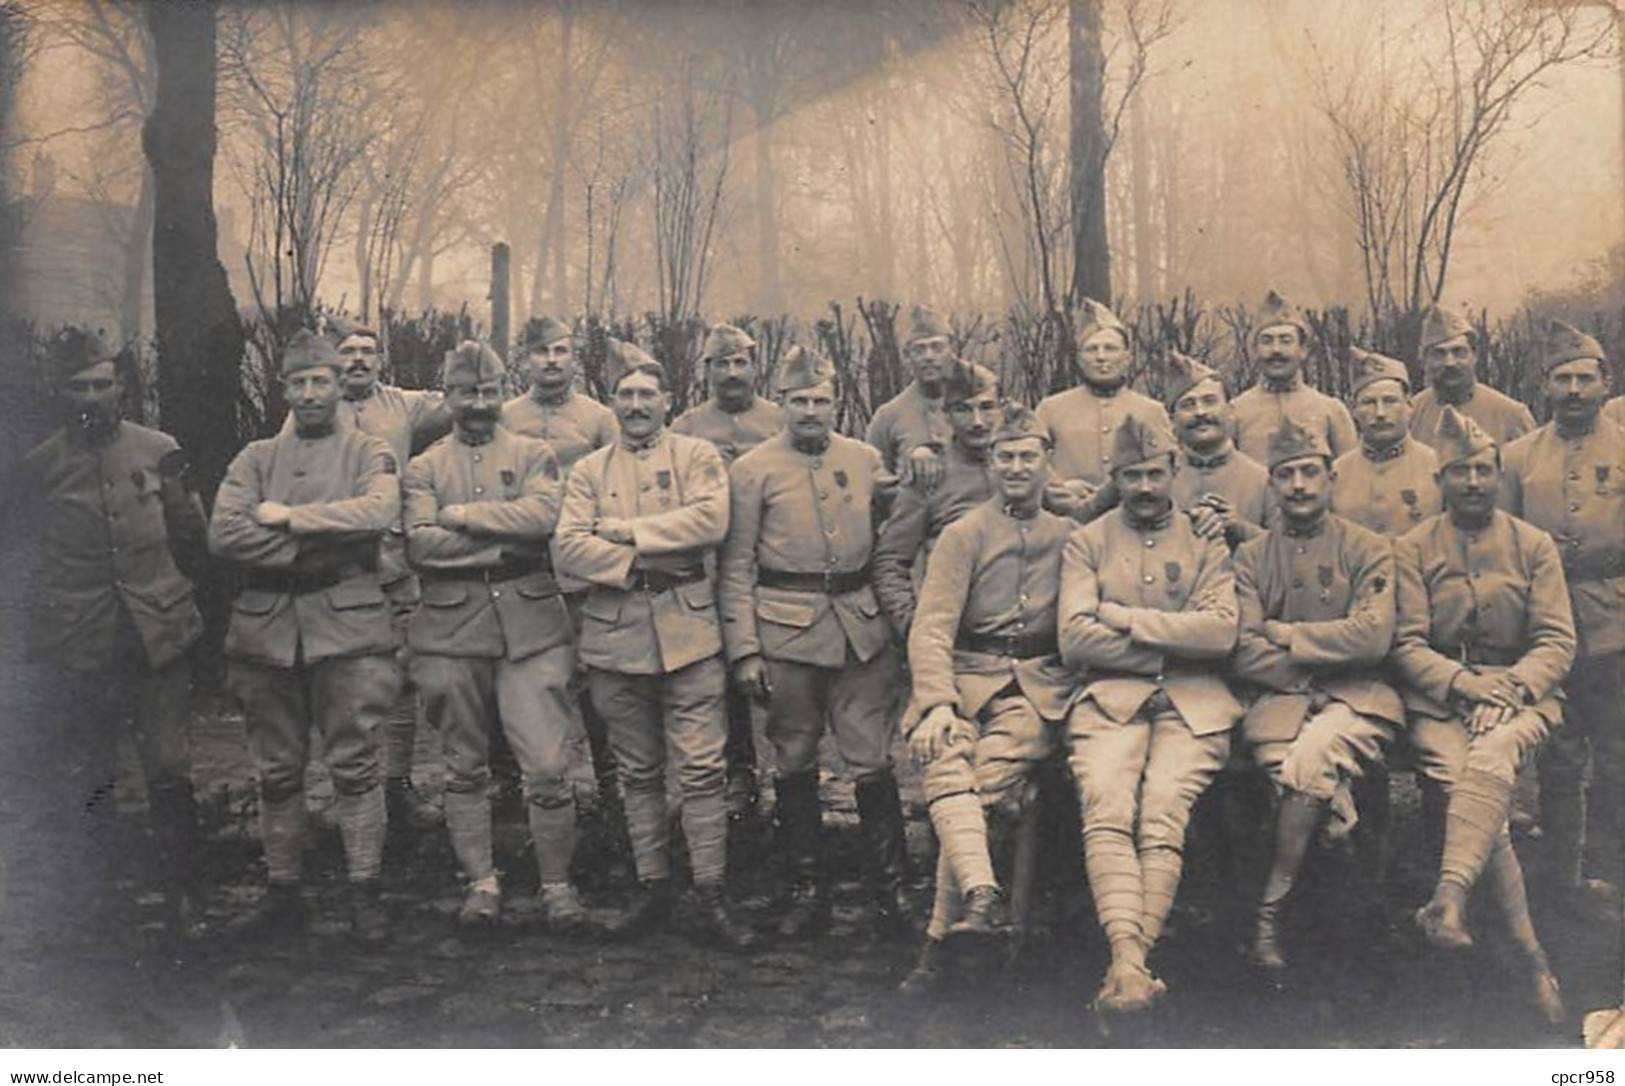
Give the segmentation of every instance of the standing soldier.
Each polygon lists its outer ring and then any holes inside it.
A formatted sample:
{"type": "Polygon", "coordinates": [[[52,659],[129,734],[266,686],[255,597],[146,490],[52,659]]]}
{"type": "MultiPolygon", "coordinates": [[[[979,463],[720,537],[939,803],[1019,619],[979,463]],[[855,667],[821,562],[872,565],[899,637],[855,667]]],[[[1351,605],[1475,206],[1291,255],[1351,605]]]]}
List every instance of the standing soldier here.
{"type": "Polygon", "coordinates": [[[865,439],[880,452],[887,473],[901,477],[902,483],[930,491],[940,482],[943,473],[942,454],[951,434],[942,399],[943,383],[954,361],[950,327],[930,308],[917,306],[912,311],[911,324],[901,349],[913,375],[909,385],[875,411],[865,439]]]}
{"type": "Polygon", "coordinates": [[[571,328],[552,317],[530,318],[520,336],[529,390],[503,404],[500,425],[515,434],[545,440],[553,450],[565,475],[585,455],[613,444],[617,434],[616,416],[610,409],[575,390],[576,353],[571,328]]]}
{"type": "MultiPolygon", "coordinates": [[[[204,514],[189,477],[186,456],[171,436],[120,419],[123,384],[115,358],[96,336],[66,328],[49,342],[48,359],[69,421],[19,462],[6,506],[12,525],[40,534],[45,568],[31,617],[29,648],[48,665],[46,710],[38,722],[46,764],[26,768],[58,791],[50,815],[54,827],[81,827],[82,844],[105,847],[103,818],[111,814],[120,733],[129,721],[143,771],[170,929],[184,938],[199,934],[202,913],[195,869],[198,831],[187,744],[191,669],[186,655],[203,630],[190,579],[204,570],[204,514]]],[[[112,888],[111,872],[96,864],[97,891],[112,888]]]]}
{"type": "Polygon", "coordinates": [[[1437,458],[1431,447],[1411,437],[1409,426],[1412,415],[1408,370],[1401,361],[1351,346],[1352,369],[1350,398],[1360,437],[1359,449],[1343,453],[1334,462],[1330,505],[1334,513],[1380,535],[1396,538],[1443,509],[1437,481],[1437,458]]]}
{"type": "Polygon", "coordinates": [[[916,602],[916,589],[935,541],[946,526],[991,497],[995,490],[988,464],[990,438],[1001,418],[997,375],[980,365],[957,360],[944,384],[944,401],[953,437],[943,456],[943,480],[928,493],[911,487],[900,490],[875,544],[873,558],[873,586],[896,631],[905,637],[911,625],[916,602]]]}
{"type": "Polygon", "coordinates": [[[540,898],[548,923],[564,929],[581,926],[586,915],[568,878],[576,837],[574,794],[566,776],[569,752],[582,727],[569,686],[575,666],[572,626],[552,572],[548,549],[563,492],[558,461],[544,441],[513,435],[498,425],[505,370],[500,358],[485,345],[468,340],[446,356],[442,380],[455,422],[454,434],[411,462],[404,481],[409,556],[423,580],[423,604],[410,625],[414,675],[423,691],[427,716],[442,738],[447,768],[446,815],[452,845],[469,886],[459,921],[470,925],[495,923],[500,913],[500,889],[493,861],[489,761],[493,716],[507,737],[523,776],[529,825],[540,871],[540,898]]]}
{"type": "Polygon", "coordinates": [[[1552,419],[1506,449],[1503,483],[1507,511],[1550,533],[1560,550],[1578,637],[1577,656],[1566,683],[1565,726],[1554,732],[1539,761],[1541,816],[1562,892],[1600,891],[1607,901],[1625,884],[1621,850],[1625,845],[1625,730],[1618,721],[1625,698],[1625,427],[1598,415],[1609,386],[1601,345],[1592,337],[1554,319],[1547,330],[1540,369],[1552,419]],[[1592,757],[1591,789],[1581,791],[1588,746],[1592,757]]]}
{"type": "Polygon", "coordinates": [[[1031,770],[1052,752],[1075,685],[1075,675],[1060,660],[1055,626],[1062,549],[1075,524],[1041,508],[1050,448],[1049,434],[1029,409],[1018,405],[1008,408],[990,441],[998,492],[945,528],[928,566],[909,640],[914,708],[920,715],[909,736],[910,749],[924,769],[924,791],[941,849],[936,900],[921,956],[904,987],[924,986],[934,978],[938,948],[949,933],[987,934],[1002,920],[1003,902],[990,851],[989,822],[995,815],[1016,823],[1033,797],[1031,770]]]}
{"type": "MultiPolygon", "coordinates": [[[[382,358],[377,331],[335,315],[327,320],[326,333],[334,343],[342,362],[340,421],[386,441],[398,464],[405,465],[412,456],[445,434],[451,422],[442,393],[403,389],[381,383],[382,358]]],[[[417,692],[408,668],[403,677],[402,692],[382,726],[386,804],[392,829],[424,829],[440,822],[440,812],[416,792],[411,777],[419,708],[417,692]]],[[[402,634],[420,596],[420,586],[406,559],[403,527],[394,524],[381,540],[378,573],[402,634]]]]}
{"type": "Polygon", "coordinates": [[[1059,612],[1059,640],[1062,657],[1074,670],[1090,669],[1067,720],[1070,762],[1079,789],[1086,870],[1097,913],[1110,943],[1111,961],[1095,1006],[1120,1013],[1144,1010],[1166,989],[1145,964],[1175,899],[1182,868],[1182,852],[1191,808],[1227,759],[1231,730],[1243,710],[1217,671],[1236,641],[1237,607],[1231,558],[1222,540],[1198,536],[1188,516],[1177,515],[1171,496],[1176,446],[1171,430],[1128,418],[1119,427],[1112,446],[1112,480],[1121,495],[1121,506],[1071,534],[1063,552],[1059,612]]]}
{"type": "Polygon", "coordinates": [[[1191,515],[1201,535],[1221,530],[1231,548],[1261,533],[1271,510],[1268,473],[1261,464],[1236,448],[1231,434],[1232,412],[1223,381],[1213,369],[1196,359],[1170,349],[1166,400],[1180,448],[1179,469],[1175,474],[1172,493],[1176,506],[1191,515]]]}
{"type": "Polygon", "coordinates": [[[1486,870],[1516,947],[1525,955],[1532,992],[1553,1025],[1564,1017],[1560,992],[1530,918],[1522,872],[1507,828],[1517,773],[1537,752],[1551,728],[1561,723],[1560,683],[1573,662],[1576,640],[1562,564],[1556,545],[1544,531],[1495,508],[1502,464],[1496,443],[1471,419],[1447,406],[1436,439],[1445,512],[1423,522],[1395,543],[1398,617],[1393,662],[1402,681],[1410,736],[1421,771],[1447,794],[1439,878],[1431,900],[1417,913],[1417,922],[1431,944],[1446,949],[1466,948],[1474,942],[1466,924],[1466,896],[1486,870]]]}
{"type": "Polygon", "coordinates": [[[1402,703],[1380,672],[1392,643],[1395,619],[1393,558],[1388,540],[1329,512],[1331,456],[1322,435],[1287,418],[1270,442],[1269,472],[1279,514],[1275,526],[1237,549],[1234,561],[1241,624],[1233,664],[1236,675],[1263,688],[1243,720],[1243,734],[1256,760],[1280,791],[1273,856],[1257,911],[1249,959],[1277,976],[1287,966],[1278,933],[1286,902],[1324,811],[1351,822],[1353,809],[1336,807],[1344,785],[1378,760],[1404,719],[1402,703]]]}
{"type": "Polygon", "coordinates": [[[1144,426],[1165,430],[1170,426],[1164,406],[1127,386],[1127,374],[1133,358],[1130,332],[1107,307],[1091,299],[1082,300],[1082,322],[1077,333],[1080,386],[1046,397],[1038,406],[1036,413],[1053,437],[1052,479],[1046,492],[1046,508],[1084,523],[1115,505],[1118,496],[1110,487],[1112,444],[1116,432],[1127,418],[1135,418],[1144,426]]]}
{"type": "Polygon", "coordinates": [[[665,772],[669,745],[682,795],[681,818],[693,872],[695,912],[706,933],[736,950],[754,946],[758,937],[733,918],[725,897],[726,819],[723,800],[725,727],[722,707],[725,675],[714,585],[705,556],[727,536],[729,517],[727,472],[710,442],[665,432],[664,420],[669,405],[664,368],[634,345],[613,342],[607,377],[621,434],[615,443],[583,457],[569,475],[554,548],[561,572],[591,584],[581,607],[580,657],[586,663],[592,700],[605,722],[621,781],[640,890],[635,908],[618,928],[626,934],[664,926],[671,907],[669,824],[665,772]]]}
{"type": "Polygon", "coordinates": [[[1437,447],[1444,409],[1447,405],[1473,420],[1501,448],[1535,428],[1535,421],[1527,406],[1477,381],[1478,346],[1476,333],[1460,313],[1433,305],[1422,316],[1418,356],[1429,386],[1416,395],[1410,426],[1411,434],[1430,447],[1437,447]]]}
{"type": "Polygon", "coordinates": [[[1299,310],[1272,289],[1262,303],[1252,341],[1259,368],[1259,381],[1233,401],[1235,439],[1242,451],[1261,463],[1268,458],[1268,442],[1284,418],[1291,417],[1321,433],[1334,458],[1354,448],[1357,440],[1354,424],[1346,407],[1340,401],[1304,383],[1303,368],[1309,353],[1309,326],[1299,310]]]}
{"type": "MultiPolygon", "coordinates": [[[[753,352],[757,343],[742,330],[727,324],[719,324],[710,330],[702,351],[710,399],[688,410],[672,424],[671,432],[709,440],[717,449],[726,465],[784,428],[783,407],[755,394],[757,367],[753,352]]],[[[730,818],[743,818],[758,803],[757,761],[749,698],[730,681],[726,701],[728,727],[726,801],[730,818]]]]}
{"type": "Polygon", "coordinates": [[[383,940],[390,929],[378,896],[386,821],[375,731],[399,693],[400,677],[393,657],[396,640],[378,572],[380,537],[400,521],[398,467],[387,443],[352,427],[336,427],[343,360],[326,340],[302,330],[286,345],[279,370],[296,425],[268,439],[251,442],[231,463],[216,499],[208,540],[214,553],[242,567],[242,588],[235,601],[225,644],[229,687],[245,706],[248,736],[259,772],[262,839],[270,882],[259,920],[272,933],[304,926],[300,887],[305,809],[304,779],[313,724],[321,738],[337,797],[336,807],[350,878],[352,932],[365,941],[383,940]]]}
{"type": "Polygon", "coordinates": [[[766,734],[776,753],[777,820],[793,876],[791,902],[779,929],[786,937],[807,934],[827,920],[829,903],[823,877],[818,779],[819,738],[827,726],[832,730],[843,761],[855,778],[856,795],[881,922],[898,929],[909,924],[904,823],[891,761],[898,662],[890,628],[870,584],[869,566],[874,539],[873,505],[884,464],[874,448],[832,432],[836,377],[831,362],[799,346],[782,359],[776,381],[787,413],[787,429],[737,460],[732,470],[732,527],[722,552],[720,598],[727,655],[737,683],[767,706],[766,734]]]}

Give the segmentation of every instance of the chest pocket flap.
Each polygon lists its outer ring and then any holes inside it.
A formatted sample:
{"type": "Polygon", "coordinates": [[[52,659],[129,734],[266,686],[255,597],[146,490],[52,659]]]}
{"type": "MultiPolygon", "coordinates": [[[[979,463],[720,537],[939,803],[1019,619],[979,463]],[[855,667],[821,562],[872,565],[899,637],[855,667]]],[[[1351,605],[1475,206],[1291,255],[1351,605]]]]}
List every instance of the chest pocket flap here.
{"type": "Polygon", "coordinates": [[[756,605],[756,613],[759,619],[775,624],[805,629],[813,624],[817,616],[817,609],[812,605],[768,598],[759,598],[756,605]]]}
{"type": "Polygon", "coordinates": [[[422,603],[429,607],[455,607],[467,601],[469,590],[467,585],[452,581],[428,581],[422,587],[422,603]]]}
{"type": "Polygon", "coordinates": [[[715,599],[713,587],[709,581],[698,581],[693,583],[678,586],[677,594],[691,610],[699,611],[715,608],[715,599]]]}
{"type": "Polygon", "coordinates": [[[327,596],[330,605],[336,610],[352,610],[384,605],[385,597],[375,578],[358,578],[339,584],[328,591],[327,596]]]}

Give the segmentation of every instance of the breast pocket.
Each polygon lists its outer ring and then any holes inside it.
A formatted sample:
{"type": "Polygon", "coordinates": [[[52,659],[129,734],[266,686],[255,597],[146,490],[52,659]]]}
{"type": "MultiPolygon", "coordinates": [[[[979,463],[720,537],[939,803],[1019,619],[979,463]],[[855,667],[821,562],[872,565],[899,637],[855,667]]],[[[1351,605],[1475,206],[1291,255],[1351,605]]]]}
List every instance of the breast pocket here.
{"type": "Polygon", "coordinates": [[[788,627],[793,630],[809,628],[817,618],[817,610],[813,605],[768,598],[759,598],[756,605],[755,612],[759,620],[778,626],[788,627]]]}
{"type": "Polygon", "coordinates": [[[595,590],[589,592],[582,602],[580,609],[584,620],[613,625],[619,622],[626,595],[595,590]]]}
{"type": "Polygon", "coordinates": [[[245,590],[240,592],[233,603],[233,610],[244,615],[261,616],[269,614],[277,605],[280,595],[272,592],[253,590],[245,590]]]}
{"type": "Polygon", "coordinates": [[[709,581],[701,581],[679,586],[676,591],[690,611],[702,611],[713,610],[715,606],[714,588],[709,581]]]}
{"type": "Polygon", "coordinates": [[[373,608],[383,609],[385,602],[385,595],[375,579],[369,578],[364,580],[358,579],[345,582],[328,590],[327,597],[329,605],[336,611],[362,611],[373,608]]]}
{"type": "Polygon", "coordinates": [[[423,585],[421,602],[424,606],[432,608],[453,608],[465,603],[468,598],[469,590],[467,585],[455,582],[429,581],[423,585]]]}

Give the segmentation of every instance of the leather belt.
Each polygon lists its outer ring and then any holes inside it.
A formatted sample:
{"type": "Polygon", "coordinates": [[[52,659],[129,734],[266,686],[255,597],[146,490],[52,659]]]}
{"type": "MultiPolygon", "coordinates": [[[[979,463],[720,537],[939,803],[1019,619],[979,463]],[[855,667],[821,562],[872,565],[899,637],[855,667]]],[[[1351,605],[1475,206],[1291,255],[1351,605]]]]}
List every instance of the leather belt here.
{"type": "Polygon", "coordinates": [[[244,590],[278,594],[301,595],[333,587],[363,571],[338,569],[314,572],[302,572],[294,570],[277,570],[255,567],[244,570],[240,587],[244,590]]]}
{"type": "Polygon", "coordinates": [[[1059,654],[1057,633],[1017,634],[1006,635],[982,633],[960,630],[955,638],[955,648],[962,651],[992,654],[1024,660],[1044,657],[1059,654]]]}
{"type": "Polygon", "coordinates": [[[806,572],[778,570],[763,567],[757,570],[757,583],[759,587],[831,595],[841,595],[857,591],[871,582],[869,567],[851,571],[806,572]]]}
{"type": "Polygon", "coordinates": [[[551,566],[547,561],[539,559],[505,560],[494,566],[467,569],[419,570],[420,579],[425,582],[466,581],[493,583],[507,581],[537,573],[553,574],[551,566]]]}
{"type": "Polygon", "coordinates": [[[705,567],[692,567],[672,571],[656,569],[634,569],[631,574],[630,590],[659,594],[682,585],[700,582],[706,579],[705,567]]]}
{"type": "Polygon", "coordinates": [[[1442,654],[1450,657],[1465,665],[1493,666],[1510,666],[1518,662],[1524,654],[1521,649],[1468,644],[1464,643],[1453,647],[1439,647],[1438,651],[1442,654]]]}

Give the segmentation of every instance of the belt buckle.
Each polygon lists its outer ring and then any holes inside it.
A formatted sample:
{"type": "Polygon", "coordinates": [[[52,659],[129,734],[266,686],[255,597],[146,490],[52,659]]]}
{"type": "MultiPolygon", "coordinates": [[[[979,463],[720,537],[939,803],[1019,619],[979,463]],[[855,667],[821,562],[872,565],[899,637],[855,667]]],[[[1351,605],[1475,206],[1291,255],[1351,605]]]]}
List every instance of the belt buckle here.
{"type": "Polygon", "coordinates": [[[835,571],[827,569],[821,573],[824,594],[829,595],[833,595],[836,575],[835,571]]]}

